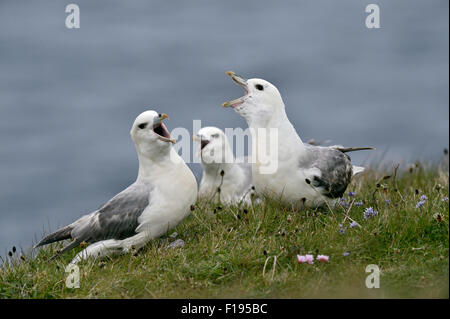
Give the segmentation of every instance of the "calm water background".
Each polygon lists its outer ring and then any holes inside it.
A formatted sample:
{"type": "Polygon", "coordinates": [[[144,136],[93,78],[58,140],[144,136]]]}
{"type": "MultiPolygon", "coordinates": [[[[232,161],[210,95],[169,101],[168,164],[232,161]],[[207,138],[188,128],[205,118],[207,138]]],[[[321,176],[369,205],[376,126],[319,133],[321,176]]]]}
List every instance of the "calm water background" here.
{"type": "MultiPolygon", "coordinates": [[[[248,77],[263,77],[278,86],[286,104],[288,115],[303,139],[327,140],[349,146],[377,146],[375,157],[388,150],[383,160],[409,162],[417,159],[436,160],[448,144],[449,116],[448,69],[448,0],[418,1],[377,1],[381,8],[381,30],[365,29],[365,6],[371,1],[195,1],[161,1],[77,0],[81,10],[81,30],[65,29],[65,7],[70,1],[26,1],[0,0],[0,256],[13,245],[27,247],[46,230],[53,230],[94,209],[134,181],[137,171],[137,161],[129,130],[134,119],[141,111],[151,108],[170,114],[169,128],[181,127],[192,128],[192,119],[201,119],[203,124],[223,127],[246,127],[245,122],[231,110],[220,108],[222,102],[242,95],[242,91],[223,74],[230,69],[248,77]]],[[[367,162],[369,155],[363,152],[352,156],[356,163],[367,162]]],[[[198,177],[200,168],[196,164],[191,166],[198,177]]]]}

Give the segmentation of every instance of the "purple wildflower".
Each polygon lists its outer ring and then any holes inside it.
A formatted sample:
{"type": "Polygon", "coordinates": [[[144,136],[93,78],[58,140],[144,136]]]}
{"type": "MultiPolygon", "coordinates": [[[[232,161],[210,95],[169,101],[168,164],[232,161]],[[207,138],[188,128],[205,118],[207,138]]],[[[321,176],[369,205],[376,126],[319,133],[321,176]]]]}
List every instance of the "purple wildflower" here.
{"type": "Polygon", "coordinates": [[[353,228],[358,226],[358,223],[354,221],[350,224],[350,228],[353,228]]]}
{"type": "Polygon", "coordinates": [[[449,197],[448,196],[444,196],[446,197],[442,198],[442,202],[448,202],[449,201],[449,197]]]}
{"type": "Polygon", "coordinates": [[[367,208],[366,208],[364,212],[364,218],[367,219],[373,216],[379,215],[378,214],[378,212],[371,207],[367,208]]]}
{"type": "Polygon", "coordinates": [[[352,191],[348,192],[348,196],[350,197],[354,197],[356,194],[356,192],[350,192],[352,191]]]}
{"type": "Polygon", "coordinates": [[[390,204],[392,202],[388,199],[386,199],[385,202],[386,204],[390,204]]]}
{"type": "Polygon", "coordinates": [[[424,200],[419,201],[416,205],[416,208],[420,208],[427,202],[424,200]]]}
{"type": "Polygon", "coordinates": [[[421,201],[424,201],[428,199],[426,195],[422,195],[420,198],[421,201]]]}
{"type": "Polygon", "coordinates": [[[345,229],[344,229],[342,224],[339,224],[339,232],[341,235],[345,233],[345,229]]]}
{"type": "Polygon", "coordinates": [[[345,200],[347,199],[343,198],[340,200],[340,205],[344,207],[348,207],[349,205],[349,203],[345,200]]]}
{"type": "Polygon", "coordinates": [[[350,255],[350,251],[347,251],[343,253],[343,257],[344,255],[345,257],[350,255]]]}
{"type": "Polygon", "coordinates": [[[354,205],[359,207],[363,206],[363,204],[360,200],[359,202],[355,202],[354,205]]]}

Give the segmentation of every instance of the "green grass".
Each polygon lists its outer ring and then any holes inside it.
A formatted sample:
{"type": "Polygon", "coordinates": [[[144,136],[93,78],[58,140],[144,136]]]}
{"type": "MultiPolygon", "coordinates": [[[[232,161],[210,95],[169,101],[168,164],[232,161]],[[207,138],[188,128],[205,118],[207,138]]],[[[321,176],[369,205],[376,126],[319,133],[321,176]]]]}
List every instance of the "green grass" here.
{"type": "Polygon", "coordinates": [[[355,198],[346,198],[353,203],[351,209],[338,206],[332,209],[296,211],[285,207],[275,200],[267,199],[264,204],[244,209],[240,207],[222,207],[212,204],[198,203],[190,216],[174,230],[186,244],[183,248],[165,248],[174,239],[167,237],[152,241],[143,249],[132,254],[114,257],[101,261],[89,261],[80,264],[81,281],[79,290],[65,287],[65,266],[81,248],[68,253],[56,260],[48,260],[61,245],[54,245],[40,250],[35,257],[25,256],[24,260],[15,255],[4,263],[0,271],[0,298],[347,298],[449,298],[449,203],[441,200],[448,195],[448,174],[420,167],[395,177],[393,172],[387,172],[391,177],[383,179],[384,174],[372,170],[356,178],[348,189],[357,193],[355,198]],[[365,288],[366,267],[370,264],[376,264],[381,268],[380,289],[365,288]],[[298,264],[296,256],[305,253],[329,255],[329,263],[298,264]],[[364,209],[371,206],[378,210],[378,215],[367,220],[363,216],[364,209]],[[420,208],[415,207],[422,193],[427,196],[426,204],[420,208]],[[359,223],[361,227],[349,228],[350,219],[345,217],[349,217],[359,223]],[[344,224],[345,234],[339,234],[340,224],[344,224]],[[355,206],[357,201],[363,201],[363,206],[355,206]],[[349,250],[350,256],[342,255],[349,250]]]}

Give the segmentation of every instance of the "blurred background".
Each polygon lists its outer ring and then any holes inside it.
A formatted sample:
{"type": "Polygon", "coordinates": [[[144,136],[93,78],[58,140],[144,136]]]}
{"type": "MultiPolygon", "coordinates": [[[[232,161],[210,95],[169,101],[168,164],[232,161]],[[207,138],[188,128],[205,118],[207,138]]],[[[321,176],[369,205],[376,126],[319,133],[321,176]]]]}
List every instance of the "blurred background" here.
{"type": "MultiPolygon", "coordinates": [[[[304,141],[312,139],[350,146],[375,146],[378,151],[353,153],[352,158],[356,164],[426,161],[438,161],[448,144],[449,1],[445,0],[420,0],[376,1],[381,10],[381,29],[367,29],[365,7],[372,1],[264,1],[260,0],[234,1],[163,1],[77,0],[81,13],[81,29],[65,28],[67,1],[26,1],[0,0],[0,256],[14,246],[28,248],[45,231],[54,230],[95,209],[135,180],[138,160],[128,132],[136,116],[144,110],[153,109],[170,114],[169,129],[184,127],[192,131],[192,119],[201,119],[203,126],[247,127],[243,119],[230,109],[221,109],[222,102],[242,95],[242,90],[225,75],[225,71],[232,70],[243,76],[263,78],[278,86],[286,105],[288,115],[304,141]]],[[[198,178],[201,173],[198,164],[189,164],[198,178]]]]}

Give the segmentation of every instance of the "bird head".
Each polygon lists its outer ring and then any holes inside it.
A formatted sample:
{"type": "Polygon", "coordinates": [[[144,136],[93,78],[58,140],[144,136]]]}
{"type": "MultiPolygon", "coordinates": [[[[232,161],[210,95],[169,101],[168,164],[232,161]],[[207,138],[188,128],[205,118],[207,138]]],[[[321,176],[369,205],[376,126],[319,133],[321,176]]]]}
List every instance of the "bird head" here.
{"type": "Polygon", "coordinates": [[[138,152],[150,156],[154,155],[158,151],[166,149],[169,150],[171,143],[175,143],[175,140],[171,139],[170,134],[163,122],[164,119],[168,119],[167,115],[163,113],[158,113],[152,110],[150,110],[142,113],[136,118],[131,129],[130,134],[137,148],[138,152]]]}
{"type": "Polygon", "coordinates": [[[239,98],[226,102],[221,105],[224,107],[232,107],[235,111],[246,119],[249,125],[253,124],[264,127],[270,120],[273,116],[279,112],[284,112],[284,104],[277,88],[269,82],[265,80],[256,78],[248,79],[238,75],[231,71],[225,73],[230,76],[232,80],[242,87],[244,89],[245,95],[239,98]]]}
{"type": "Polygon", "coordinates": [[[199,142],[199,153],[198,153],[202,160],[202,164],[223,163],[232,163],[234,159],[228,140],[226,136],[222,130],[216,127],[205,127],[200,129],[194,137],[195,141],[199,142]]]}

